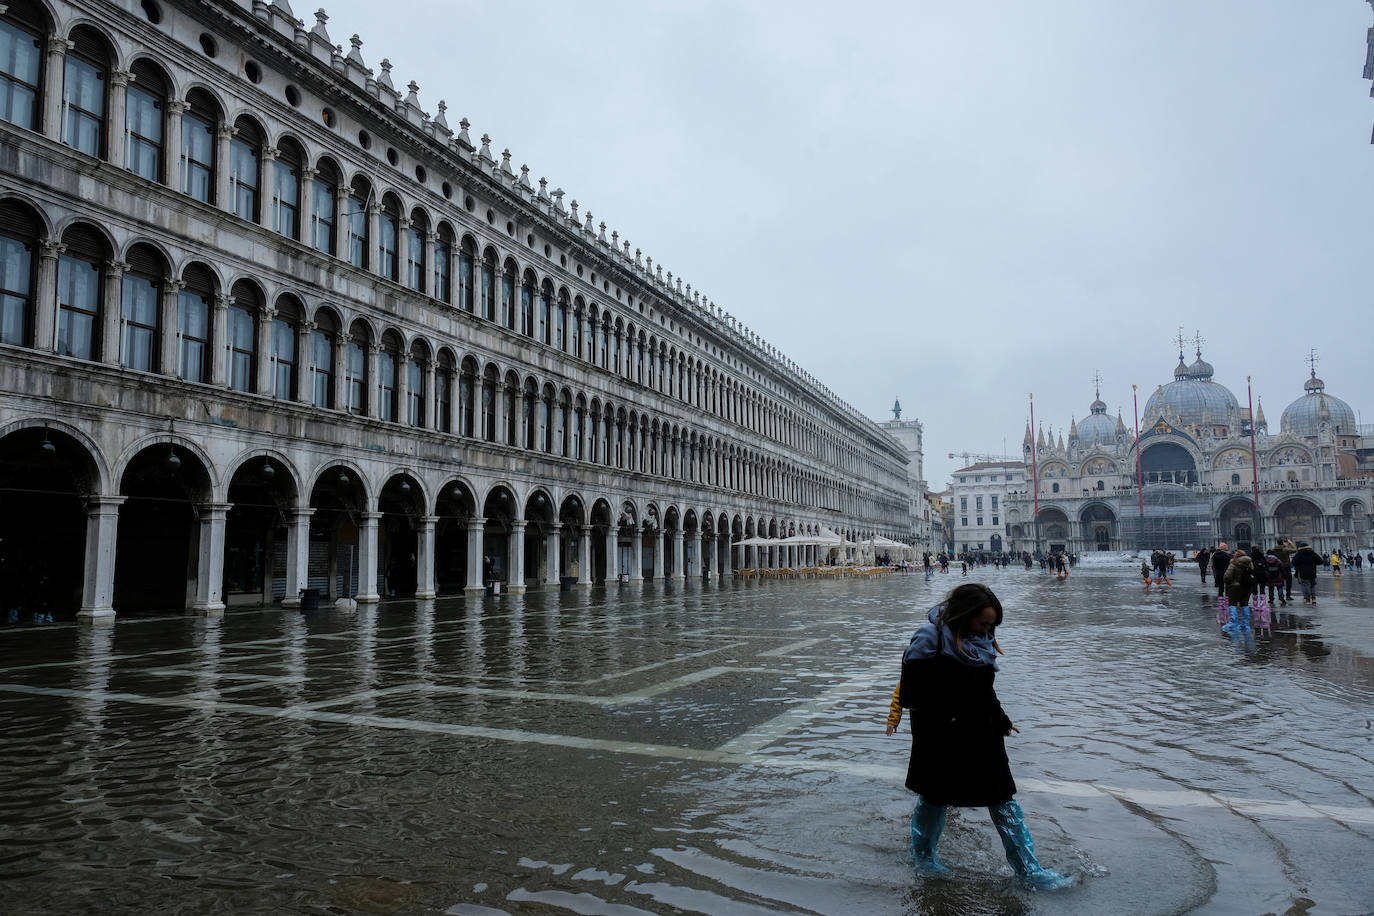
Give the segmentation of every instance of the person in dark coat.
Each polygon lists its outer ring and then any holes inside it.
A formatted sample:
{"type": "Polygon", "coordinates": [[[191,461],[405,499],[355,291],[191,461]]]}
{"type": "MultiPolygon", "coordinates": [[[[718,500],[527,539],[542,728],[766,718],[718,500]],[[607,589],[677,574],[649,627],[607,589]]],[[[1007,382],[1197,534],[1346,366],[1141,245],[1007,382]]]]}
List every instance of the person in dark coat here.
{"type": "Polygon", "coordinates": [[[968,583],[951,590],[944,603],[929,611],[928,621],[915,632],[903,659],[899,703],[911,709],[912,745],[906,786],[919,796],[911,821],[912,849],[917,868],[932,874],[948,871],[937,859],[936,851],[949,806],[987,808],[1003,843],[1008,862],[1021,880],[1038,888],[1068,887],[1074,880],[1039,864],[1023,814],[1013,796],[1016,792],[1003,739],[1018,730],[1001,707],[993,686],[1000,649],[993,634],[1003,618],[1002,606],[992,591],[982,584],[968,583]]]}
{"type": "Polygon", "coordinates": [[[1321,558],[1310,546],[1306,541],[1299,541],[1297,549],[1292,558],[1292,565],[1301,588],[1304,603],[1316,604],[1316,589],[1317,569],[1321,562],[1321,558]]]}
{"type": "Polygon", "coordinates": [[[1195,558],[1200,570],[1201,581],[1204,585],[1207,580],[1207,574],[1210,568],[1211,553],[1209,549],[1205,547],[1198,552],[1195,558]]]}
{"type": "Polygon", "coordinates": [[[1214,584],[1217,590],[1218,598],[1224,594],[1224,578],[1227,568],[1231,561],[1231,556],[1226,543],[1222,542],[1212,553],[1211,560],[1214,584]]]}

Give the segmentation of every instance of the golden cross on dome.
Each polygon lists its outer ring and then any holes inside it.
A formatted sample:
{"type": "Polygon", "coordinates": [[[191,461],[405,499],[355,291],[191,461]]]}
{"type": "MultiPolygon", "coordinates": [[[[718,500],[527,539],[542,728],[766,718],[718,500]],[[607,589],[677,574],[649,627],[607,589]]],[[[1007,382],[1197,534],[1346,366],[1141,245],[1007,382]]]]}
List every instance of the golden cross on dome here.
{"type": "Polygon", "coordinates": [[[1319,359],[1316,354],[1315,349],[1309,351],[1308,360],[1312,378],[1316,377],[1315,367],[1319,361],[1319,359]]]}

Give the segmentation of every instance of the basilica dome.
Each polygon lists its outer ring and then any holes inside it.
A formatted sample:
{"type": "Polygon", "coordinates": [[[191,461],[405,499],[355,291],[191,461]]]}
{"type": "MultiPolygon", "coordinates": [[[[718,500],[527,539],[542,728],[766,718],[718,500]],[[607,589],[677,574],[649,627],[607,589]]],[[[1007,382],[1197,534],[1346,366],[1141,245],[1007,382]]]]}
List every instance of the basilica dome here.
{"type": "Polygon", "coordinates": [[[1084,448],[1112,445],[1116,439],[1116,422],[1106,416],[1107,405],[1098,398],[1090,406],[1090,414],[1084,420],[1077,424],[1077,435],[1080,446],[1084,448]]]}
{"type": "Polygon", "coordinates": [[[1333,432],[1349,435],[1356,434],[1357,421],[1353,410],[1346,402],[1324,391],[1324,382],[1313,374],[1304,385],[1305,394],[1290,404],[1283,412],[1280,422],[1280,432],[1304,437],[1314,437],[1319,434],[1322,424],[1327,424],[1333,432]]]}
{"type": "Polygon", "coordinates": [[[1151,419],[1161,414],[1177,415],[1179,423],[1185,427],[1224,426],[1234,430],[1239,428],[1238,417],[1239,404],[1233,393],[1224,386],[1212,380],[1212,367],[1202,359],[1199,352],[1197,361],[1190,367],[1185,364],[1181,353],[1178,366],[1174,371],[1174,380],[1158,388],[1150,397],[1145,406],[1144,415],[1151,419]]]}

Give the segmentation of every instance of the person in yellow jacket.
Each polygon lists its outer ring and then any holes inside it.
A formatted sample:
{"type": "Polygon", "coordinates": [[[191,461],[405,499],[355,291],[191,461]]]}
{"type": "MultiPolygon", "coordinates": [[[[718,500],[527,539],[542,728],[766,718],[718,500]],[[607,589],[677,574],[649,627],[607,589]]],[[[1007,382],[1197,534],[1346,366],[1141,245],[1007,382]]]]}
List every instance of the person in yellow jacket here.
{"type": "Polygon", "coordinates": [[[1330,557],[1330,564],[1332,571],[1333,577],[1339,577],[1341,574],[1341,558],[1338,551],[1333,550],[1330,557]]]}

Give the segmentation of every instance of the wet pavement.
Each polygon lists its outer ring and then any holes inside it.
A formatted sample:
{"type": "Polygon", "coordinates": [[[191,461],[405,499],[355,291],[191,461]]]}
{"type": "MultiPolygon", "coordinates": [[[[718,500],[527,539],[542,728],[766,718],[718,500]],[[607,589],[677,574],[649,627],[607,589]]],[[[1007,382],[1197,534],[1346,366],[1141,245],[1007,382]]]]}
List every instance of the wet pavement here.
{"type": "Polygon", "coordinates": [[[905,841],[913,798],[902,785],[911,735],[883,736],[888,700],[909,632],[959,575],[752,581],[664,590],[655,584],[481,599],[396,602],[354,612],[238,611],[216,621],[184,617],[121,621],[111,629],[56,625],[0,629],[0,895],[6,913],[806,913],[1370,913],[1374,903],[1374,572],[1322,579],[1320,605],[1252,640],[1229,640],[1217,632],[1213,592],[1182,566],[1173,586],[1143,594],[1134,566],[1079,568],[1063,581],[1036,572],[978,570],[1006,605],[999,696],[1020,730],[1007,744],[1041,862],[1082,876],[1081,886],[1060,893],[1024,890],[1013,881],[985,811],[965,808],[952,817],[941,850],[953,876],[931,880],[914,875],[905,841]]]}

